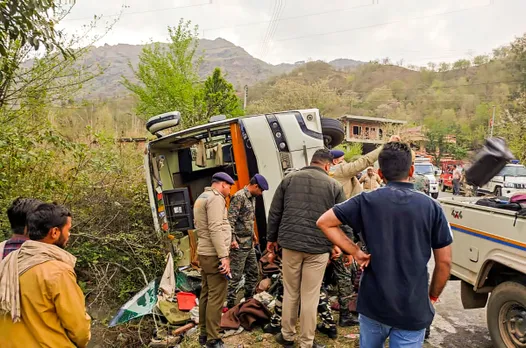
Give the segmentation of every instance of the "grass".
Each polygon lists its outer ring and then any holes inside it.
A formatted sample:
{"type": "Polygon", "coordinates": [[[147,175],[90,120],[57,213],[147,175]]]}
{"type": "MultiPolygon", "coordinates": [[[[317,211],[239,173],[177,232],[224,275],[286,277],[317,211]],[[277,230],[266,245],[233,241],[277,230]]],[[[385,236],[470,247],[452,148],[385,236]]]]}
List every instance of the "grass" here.
{"type": "MultiPolygon", "coordinates": [[[[225,338],[224,342],[227,347],[233,347],[240,348],[244,347],[261,348],[280,347],[275,341],[273,335],[264,333],[260,328],[257,328],[252,331],[243,331],[241,334],[225,338]]],[[[342,347],[359,348],[359,339],[358,337],[354,339],[346,338],[345,335],[359,333],[359,326],[347,327],[344,328],[338,327],[338,336],[336,340],[331,339],[324,335],[316,332],[315,342],[328,346],[337,348],[342,347]]],[[[196,332],[194,335],[187,337],[181,344],[181,348],[200,348],[198,341],[198,335],[196,332]]],[[[299,332],[299,325],[296,331],[299,332]]]]}

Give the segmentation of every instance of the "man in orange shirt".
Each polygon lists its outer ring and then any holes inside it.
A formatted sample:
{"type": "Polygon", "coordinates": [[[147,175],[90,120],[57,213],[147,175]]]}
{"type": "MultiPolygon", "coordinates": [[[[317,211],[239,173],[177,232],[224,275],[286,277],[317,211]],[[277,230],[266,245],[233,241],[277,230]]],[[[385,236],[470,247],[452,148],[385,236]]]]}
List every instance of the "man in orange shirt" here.
{"type": "Polygon", "coordinates": [[[28,233],[30,240],[24,242],[19,249],[10,253],[0,264],[0,312],[6,313],[0,317],[0,347],[5,348],[62,347],[86,347],[90,338],[90,318],[86,312],[84,296],[77,283],[74,269],[76,258],[63,249],[69,240],[71,224],[71,214],[65,207],[54,204],[40,204],[28,218],[28,233]]]}

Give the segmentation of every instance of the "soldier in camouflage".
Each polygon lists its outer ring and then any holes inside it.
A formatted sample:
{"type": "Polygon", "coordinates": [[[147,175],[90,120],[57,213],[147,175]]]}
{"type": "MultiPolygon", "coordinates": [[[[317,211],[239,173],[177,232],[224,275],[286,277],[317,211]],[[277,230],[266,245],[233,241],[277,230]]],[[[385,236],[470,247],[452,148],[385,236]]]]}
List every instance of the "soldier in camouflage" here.
{"type": "MultiPolygon", "coordinates": [[[[328,295],[322,286],[320,293],[320,298],[317,310],[321,322],[318,326],[318,330],[333,339],[337,339],[337,333],[336,324],[331,311],[328,295]]],[[[282,313],[283,291],[284,291],[281,271],[277,279],[277,283],[274,313],[271,318],[270,323],[264,326],[263,331],[267,333],[277,333],[281,332],[281,319],[282,313]]]]}
{"type": "Polygon", "coordinates": [[[236,290],[244,273],[245,277],[244,296],[247,299],[252,297],[258,280],[258,267],[256,255],[254,247],[255,241],[254,227],[255,211],[255,198],[261,195],[263,191],[268,190],[268,184],[265,178],[261,174],[256,174],[250,181],[249,185],[235,193],[231,198],[230,205],[228,212],[228,218],[232,231],[232,241],[230,255],[230,265],[232,277],[228,284],[227,307],[231,308],[235,306],[236,296],[236,290]]]}
{"type": "Polygon", "coordinates": [[[416,174],[412,177],[412,181],[414,185],[414,189],[418,191],[423,192],[427,194],[429,194],[429,187],[428,182],[425,176],[420,174],[416,174]]]}

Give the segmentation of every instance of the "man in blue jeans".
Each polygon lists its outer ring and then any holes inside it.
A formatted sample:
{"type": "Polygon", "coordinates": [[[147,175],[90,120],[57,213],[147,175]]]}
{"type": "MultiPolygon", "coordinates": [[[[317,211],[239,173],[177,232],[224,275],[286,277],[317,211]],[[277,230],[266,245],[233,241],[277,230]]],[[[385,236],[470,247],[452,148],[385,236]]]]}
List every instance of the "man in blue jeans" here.
{"type": "Polygon", "coordinates": [[[347,254],[352,255],[361,267],[366,267],[360,284],[357,308],[360,324],[360,348],[381,348],[389,336],[391,347],[417,348],[422,347],[426,328],[431,324],[434,316],[434,305],[446,284],[450,273],[452,235],[449,225],[439,204],[428,196],[415,190],[409,180],[414,171],[411,151],[408,145],[397,142],[391,142],[385,145],[379,156],[379,175],[388,185],[371,192],[365,192],[335,206],[319,218],[317,224],[331,242],[347,254]],[[369,255],[360,250],[338,227],[343,224],[350,226],[355,232],[360,233],[366,243],[369,255]],[[430,285],[428,285],[427,266],[432,250],[435,258],[435,267],[430,285]]]}

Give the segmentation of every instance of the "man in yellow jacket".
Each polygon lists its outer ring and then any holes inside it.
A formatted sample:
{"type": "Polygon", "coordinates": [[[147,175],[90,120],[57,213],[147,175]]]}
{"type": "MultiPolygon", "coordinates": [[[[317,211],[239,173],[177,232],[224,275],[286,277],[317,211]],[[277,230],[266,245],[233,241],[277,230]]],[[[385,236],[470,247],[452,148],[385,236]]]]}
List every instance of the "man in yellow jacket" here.
{"type": "Polygon", "coordinates": [[[74,269],[76,258],[63,249],[69,239],[71,224],[71,215],[66,208],[53,204],[42,204],[28,217],[28,234],[30,239],[23,244],[20,249],[12,252],[0,263],[0,310],[3,314],[0,319],[0,348],[72,347],[86,347],[90,339],[90,318],[86,312],[84,296],[76,281],[74,269]]]}

